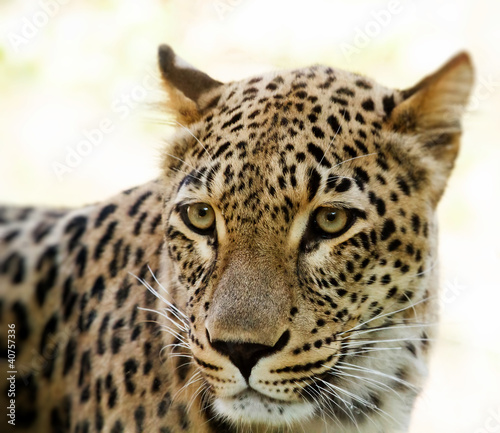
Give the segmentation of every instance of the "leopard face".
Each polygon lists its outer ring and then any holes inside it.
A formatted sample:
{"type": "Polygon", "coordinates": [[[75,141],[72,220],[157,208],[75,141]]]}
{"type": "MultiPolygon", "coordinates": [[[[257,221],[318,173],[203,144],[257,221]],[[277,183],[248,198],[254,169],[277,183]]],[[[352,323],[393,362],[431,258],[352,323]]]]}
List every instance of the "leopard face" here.
{"type": "Polygon", "coordinates": [[[389,89],[358,75],[321,66],[269,74],[225,85],[182,63],[168,46],[160,48],[160,66],[180,128],[164,156],[163,173],[167,197],[164,210],[167,255],[165,261],[171,295],[186,333],[180,337],[202,379],[204,403],[219,421],[252,426],[257,431],[264,426],[308,425],[318,418],[356,432],[360,425],[375,425],[375,432],[404,428],[424,376],[436,318],[436,206],[442,194],[458,150],[460,109],[466,103],[472,79],[470,62],[465,54],[459,55],[434,74],[407,91],[389,89]]]}

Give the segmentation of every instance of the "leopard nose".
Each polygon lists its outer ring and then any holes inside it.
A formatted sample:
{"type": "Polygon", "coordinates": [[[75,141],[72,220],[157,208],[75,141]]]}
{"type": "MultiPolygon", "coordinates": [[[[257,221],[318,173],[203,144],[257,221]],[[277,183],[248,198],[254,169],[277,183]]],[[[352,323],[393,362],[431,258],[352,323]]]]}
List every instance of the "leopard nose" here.
{"type": "MultiPolygon", "coordinates": [[[[221,354],[229,358],[234,365],[238,368],[245,379],[248,382],[252,370],[259,360],[278,352],[285,347],[289,340],[290,335],[289,331],[285,331],[281,336],[274,346],[269,346],[261,344],[236,342],[217,340],[211,341],[211,344],[214,349],[221,354]]],[[[210,342],[209,334],[207,336],[210,342]]]]}

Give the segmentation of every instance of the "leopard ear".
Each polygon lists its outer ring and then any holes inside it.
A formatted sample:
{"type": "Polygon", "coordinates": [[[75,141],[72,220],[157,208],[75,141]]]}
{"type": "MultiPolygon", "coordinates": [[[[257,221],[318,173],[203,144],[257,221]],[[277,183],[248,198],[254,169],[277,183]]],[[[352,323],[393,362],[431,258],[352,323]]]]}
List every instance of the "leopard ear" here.
{"type": "Polygon", "coordinates": [[[448,176],[458,152],[462,116],[468,101],[473,83],[473,69],[469,55],[463,51],[451,59],[436,72],[426,77],[417,84],[411,88],[400,92],[402,100],[393,110],[389,119],[389,124],[392,130],[416,136],[425,155],[432,156],[446,178],[448,176]]]}
{"type": "Polygon", "coordinates": [[[198,120],[203,112],[211,106],[215,104],[218,96],[213,90],[224,84],[213,79],[203,72],[195,68],[178,56],[175,53],[171,47],[167,45],[160,45],[158,52],[158,59],[160,72],[163,80],[163,85],[169,97],[168,106],[169,110],[173,112],[179,122],[185,126],[198,120]]]}

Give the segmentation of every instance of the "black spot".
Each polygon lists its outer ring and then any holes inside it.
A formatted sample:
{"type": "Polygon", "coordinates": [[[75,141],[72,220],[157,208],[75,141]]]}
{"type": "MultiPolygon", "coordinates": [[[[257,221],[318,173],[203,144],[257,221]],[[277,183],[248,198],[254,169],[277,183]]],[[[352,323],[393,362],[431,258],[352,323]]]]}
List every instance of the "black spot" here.
{"type": "Polygon", "coordinates": [[[221,128],[224,129],[234,124],[240,120],[242,116],[242,112],[238,112],[240,113],[235,114],[232,118],[223,124],[221,128]]]}
{"type": "Polygon", "coordinates": [[[91,352],[90,350],[86,350],[82,355],[81,357],[80,368],[78,384],[80,387],[84,382],[84,381],[90,372],[91,370],[91,352]]]}
{"type": "Polygon", "coordinates": [[[387,292],[386,299],[390,299],[390,298],[394,297],[394,296],[397,292],[397,287],[393,287],[387,292]]]}
{"type": "Polygon", "coordinates": [[[401,246],[402,242],[398,239],[394,239],[388,246],[388,251],[393,251],[397,249],[401,246]]]}
{"type": "Polygon", "coordinates": [[[144,202],[146,199],[152,195],[152,191],[148,191],[140,196],[137,200],[131,207],[129,210],[128,215],[132,217],[136,215],[138,212],[140,207],[144,202]]]}
{"type": "Polygon", "coordinates": [[[356,86],[357,86],[364,89],[371,89],[372,87],[369,83],[364,80],[360,79],[355,82],[356,86]]]}
{"type": "Polygon", "coordinates": [[[68,243],[68,252],[72,252],[79,242],[86,229],[87,221],[87,217],[83,216],[77,216],[72,219],[68,223],[65,228],[65,234],[72,233],[68,243]]]}
{"type": "Polygon", "coordinates": [[[349,122],[351,119],[350,113],[347,111],[348,110],[343,108],[339,110],[340,114],[344,117],[345,120],[349,122]]]}
{"type": "Polygon", "coordinates": [[[99,240],[94,252],[94,260],[98,260],[102,255],[107,244],[112,240],[118,221],[113,221],[108,224],[106,231],[103,236],[99,240]]]}
{"type": "Polygon", "coordinates": [[[315,196],[319,188],[321,180],[321,177],[317,170],[313,168],[309,170],[309,176],[307,190],[308,188],[308,200],[311,201],[315,196]]]}
{"type": "Polygon", "coordinates": [[[171,398],[169,393],[166,393],[164,397],[160,402],[158,405],[157,412],[158,417],[161,418],[165,416],[171,404],[171,398]]]}
{"type": "Polygon", "coordinates": [[[304,162],[306,158],[306,155],[302,152],[300,152],[296,154],[296,158],[299,163],[304,162]]]}
{"type": "MultiPolygon", "coordinates": [[[[226,142],[219,147],[214,156],[216,158],[220,157],[229,147],[230,146],[230,142],[226,142]]],[[[240,116],[241,118],[241,113],[240,116]]]]}
{"type": "Polygon", "coordinates": [[[322,139],[326,136],[325,135],[322,129],[316,126],[313,126],[312,129],[312,131],[315,137],[321,139],[322,139]]]}
{"type": "Polygon", "coordinates": [[[25,263],[24,259],[21,255],[15,252],[9,255],[0,268],[0,272],[6,274],[11,273],[11,283],[15,285],[20,283],[24,280],[25,274],[25,263]]]}
{"type": "MultiPolygon", "coordinates": [[[[8,244],[9,243],[19,236],[20,232],[21,234],[20,230],[9,230],[1,240],[8,244]]],[[[1,224],[1,220],[0,222],[1,224]]]]}
{"type": "Polygon", "coordinates": [[[135,360],[130,358],[124,364],[124,376],[126,391],[130,394],[134,394],[136,386],[133,381],[133,377],[137,372],[138,368],[138,364],[135,360]]]}
{"type": "Polygon", "coordinates": [[[360,187],[360,189],[363,189],[363,184],[368,183],[370,179],[368,173],[363,169],[357,166],[354,170],[356,181],[360,187]]]}
{"type": "Polygon", "coordinates": [[[387,219],[384,224],[383,229],[382,228],[380,239],[383,241],[388,239],[396,230],[396,228],[393,220],[391,219],[387,219]]]}
{"type": "Polygon", "coordinates": [[[97,297],[98,301],[102,300],[103,295],[105,288],[104,279],[105,278],[101,275],[97,277],[91,290],[91,296],[92,298],[97,297]]]}
{"type": "Polygon", "coordinates": [[[406,195],[409,196],[410,194],[410,189],[408,185],[405,180],[402,177],[398,177],[397,180],[398,185],[400,190],[406,195]]]}
{"type": "Polygon", "coordinates": [[[325,191],[326,192],[330,191],[332,189],[337,185],[339,178],[338,176],[331,174],[328,177],[326,184],[325,191]]]}
{"type": "Polygon", "coordinates": [[[111,342],[112,353],[115,354],[117,354],[120,350],[123,343],[123,341],[119,336],[115,335],[113,335],[111,342]]]}
{"type": "Polygon", "coordinates": [[[388,96],[384,96],[383,101],[383,108],[386,115],[388,117],[390,116],[395,106],[394,96],[392,95],[388,96]]]}
{"type": "Polygon", "coordinates": [[[160,388],[161,384],[161,382],[156,376],[153,380],[151,388],[152,393],[153,392],[158,392],[160,388]]]}
{"type": "Polygon", "coordinates": [[[341,87],[336,90],[336,92],[340,95],[353,96],[356,94],[350,89],[345,87],[341,87]]]}
{"type": "Polygon", "coordinates": [[[136,425],[136,433],[142,433],[144,430],[144,421],[146,412],[145,411],[144,407],[142,405],[137,407],[134,413],[134,417],[136,425]]]}
{"type": "Polygon", "coordinates": [[[362,107],[367,111],[373,111],[374,109],[374,103],[372,99],[370,98],[369,98],[362,102],[362,107]]]}
{"type": "Polygon", "coordinates": [[[137,220],[134,226],[133,234],[136,236],[140,235],[142,227],[143,224],[148,215],[147,211],[143,212],[137,220]]]}
{"type": "Polygon", "coordinates": [[[349,190],[352,184],[349,178],[343,178],[341,182],[335,187],[335,191],[338,192],[345,192],[349,190]]]}
{"type": "Polygon", "coordinates": [[[339,123],[337,118],[333,115],[330,115],[327,119],[327,121],[335,135],[339,134],[343,131],[342,130],[340,123],[339,123]]]}
{"type": "Polygon", "coordinates": [[[110,313],[107,313],[102,320],[99,330],[97,342],[97,353],[102,355],[105,351],[104,334],[106,333],[108,326],[110,318],[110,313]]]}
{"type": "Polygon", "coordinates": [[[38,282],[36,286],[36,297],[38,302],[41,307],[45,300],[48,291],[52,289],[54,285],[57,278],[58,273],[58,269],[56,261],[58,250],[56,246],[49,246],[44,252],[37,263],[36,268],[37,271],[41,271],[44,266],[48,268],[45,274],[38,282]]]}
{"type": "Polygon", "coordinates": [[[366,123],[363,117],[360,113],[357,113],[355,117],[356,121],[361,124],[365,124],[366,123]]]}
{"type": "Polygon", "coordinates": [[[406,349],[415,357],[417,356],[416,349],[414,344],[410,342],[407,342],[406,345],[406,349]]]}
{"type": "Polygon", "coordinates": [[[104,418],[101,410],[99,407],[96,409],[95,418],[95,424],[96,430],[98,433],[102,431],[104,424],[104,418]]]}
{"type": "Polygon", "coordinates": [[[76,341],[73,337],[68,340],[66,347],[64,358],[64,362],[63,373],[64,376],[72,369],[76,355],[77,343],[76,341]]]}
{"type": "Polygon", "coordinates": [[[86,266],[87,262],[87,248],[86,246],[82,246],[82,247],[79,251],[77,256],[75,260],[77,268],[77,276],[82,277],[85,271],[86,266]]]}
{"type": "Polygon", "coordinates": [[[120,287],[116,292],[115,298],[116,300],[116,308],[119,308],[123,306],[128,297],[130,290],[131,284],[129,283],[127,278],[125,278],[122,283],[120,287]]]}
{"type": "Polygon", "coordinates": [[[183,431],[188,431],[190,426],[189,417],[186,406],[182,404],[178,404],[177,407],[178,417],[179,415],[180,426],[183,431]]]}
{"type": "Polygon", "coordinates": [[[124,427],[120,420],[117,420],[113,425],[113,426],[110,433],[124,433],[124,427]]]}
{"type": "Polygon", "coordinates": [[[84,403],[88,401],[90,397],[90,387],[87,385],[88,386],[84,387],[81,393],[80,399],[80,403],[84,403]]]}
{"type": "MultiPolygon", "coordinates": [[[[50,224],[44,221],[42,221],[35,229],[32,234],[34,239],[35,243],[38,243],[45,237],[49,234],[53,227],[53,224],[50,224]]],[[[10,233],[4,238],[8,243],[12,238],[12,233],[10,233]]]]}
{"type": "Polygon", "coordinates": [[[376,207],[378,215],[381,216],[385,215],[386,211],[386,208],[385,203],[382,199],[378,198],[376,202],[376,207]]]}
{"type": "Polygon", "coordinates": [[[348,145],[344,145],[343,148],[344,151],[352,158],[356,158],[358,155],[355,149],[352,147],[348,145]]]}
{"type": "Polygon", "coordinates": [[[411,218],[412,228],[415,234],[419,234],[421,222],[420,223],[420,218],[418,215],[414,214],[413,214],[411,218]]]}
{"type": "Polygon", "coordinates": [[[158,213],[152,220],[150,224],[150,227],[149,234],[153,234],[156,230],[156,229],[161,222],[162,218],[162,214],[160,213],[158,213]]]}
{"type": "Polygon", "coordinates": [[[382,285],[386,285],[390,283],[391,282],[391,278],[390,274],[385,274],[385,275],[381,277],[380,282],[382,285]]]}
{"type": "Polygon", "coordinates": [[[330,168],[331,166],[330,162],[326,159],[324,152],[319,147],[312,143],[308,143],[307,147],[308,151],[315,159],[318,163],[327,168],[330,168]]]}
{"type": "Polygon", "coordinates": [[[63,302],[63,306],[64,308],[63,313],[63,317],[66,322],[71,315],[75,306],[76,302],[78,298],[78,294],[72,290],[72,277],[68,277],[64,283],[63,302]]]}
{"type": "Polygon", "coordinates": [[[57,313],[54,313],[47,322],[42,332],[39,349],[40,353],[43,354],[49,342],[49,337],[53,336],[56,331],[58,323],[58,318],[57,313]]]}

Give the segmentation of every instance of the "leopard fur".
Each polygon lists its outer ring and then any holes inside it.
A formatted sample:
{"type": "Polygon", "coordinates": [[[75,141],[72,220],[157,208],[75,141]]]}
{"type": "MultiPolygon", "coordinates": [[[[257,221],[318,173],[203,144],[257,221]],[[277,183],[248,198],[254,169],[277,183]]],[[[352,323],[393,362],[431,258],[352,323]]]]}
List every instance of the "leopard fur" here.
{"type": "MultiPolygon", "coordinates": [[[[4,420],[1,425],[18,432],[88,433],[92,432],[225,433],[250,432],[406,432],[413,404],[423,384],[437,319],[437,234],[436,209],[458,152],[461,113],[469,94],[473,76],[469,55],[462,53],[409,90],[390,89],[360,75],[322,66],[275,72],[224,84],[181,61],[168,46],[161,46],[159,63],[170,110],[179,128],[165,148],[160,178],[99,203],[77,209],[0,208],[0,320],[3,374],[8,371],[7,324],[15,324],[15,428],[4,420]],[[332,236],[318,228],[318,208],[346,212],[351,225],[332,236]],[[192,228],[184,210],[200,202],[213,209],[215,217],[211,231],[192,228]]],[[[1,401],[4,408],[10,404],[3,379],[1,401]]]]}

